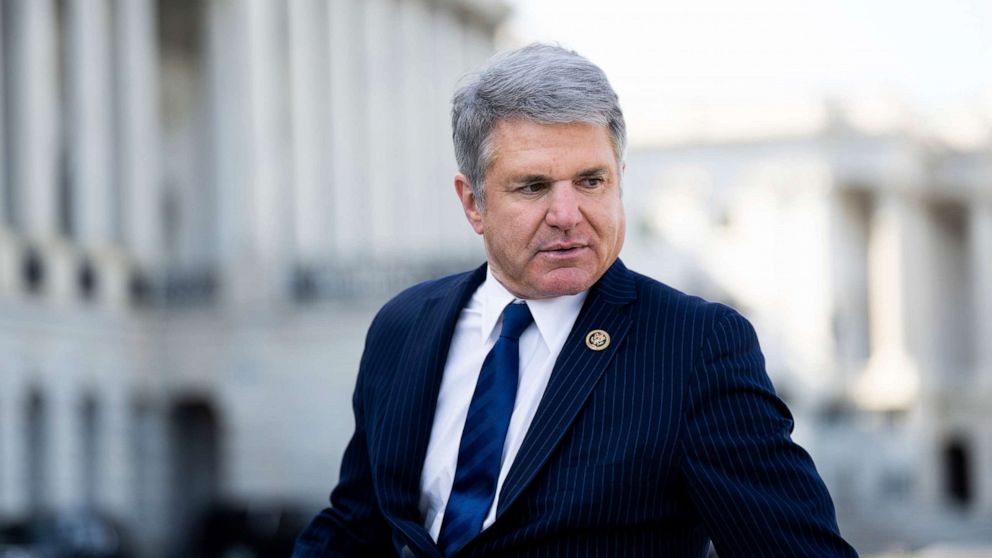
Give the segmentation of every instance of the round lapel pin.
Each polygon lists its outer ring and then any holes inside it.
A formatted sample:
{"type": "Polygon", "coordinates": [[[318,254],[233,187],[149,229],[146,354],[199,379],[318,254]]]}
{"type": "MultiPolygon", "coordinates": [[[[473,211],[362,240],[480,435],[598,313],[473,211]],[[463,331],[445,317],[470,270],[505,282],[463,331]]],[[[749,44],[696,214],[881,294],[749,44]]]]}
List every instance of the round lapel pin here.
{"type": "Polygon", "coordinates": [[[600,329],[595,329],[588,333],[585,339],[586,344],[588,348],[594,351],[601,351],[607,348],[610,343],[610,337],[608,333],[600,329]]]}

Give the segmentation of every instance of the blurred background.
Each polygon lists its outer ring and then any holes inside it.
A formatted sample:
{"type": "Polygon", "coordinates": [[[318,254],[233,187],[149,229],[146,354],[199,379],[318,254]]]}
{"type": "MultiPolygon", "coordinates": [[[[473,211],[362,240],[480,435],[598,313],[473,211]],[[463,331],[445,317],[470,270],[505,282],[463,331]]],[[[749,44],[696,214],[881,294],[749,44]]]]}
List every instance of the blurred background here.
{"type": "Polygon", "coordinates": [[[448,104],[456,82],[498,50],[541,39],[574,48],[605,68],[621,97],[632,136],[624,182],[629,234],[622,256],[627,265],[679,288],[736,306],[756,324],[774,383],[797,417],[796,439],[811,452],[834,497],[842,530],[863,555],[992,556],[992,225],[992,5],[984,0],[598,2],[531,0],[0,0],[0,556],[286,556],[294,535],[326,501],[353,425],[349,400],[366,329],[380,303],[410,283],[477,266],[485,257],[454,196],[448,104]]]}

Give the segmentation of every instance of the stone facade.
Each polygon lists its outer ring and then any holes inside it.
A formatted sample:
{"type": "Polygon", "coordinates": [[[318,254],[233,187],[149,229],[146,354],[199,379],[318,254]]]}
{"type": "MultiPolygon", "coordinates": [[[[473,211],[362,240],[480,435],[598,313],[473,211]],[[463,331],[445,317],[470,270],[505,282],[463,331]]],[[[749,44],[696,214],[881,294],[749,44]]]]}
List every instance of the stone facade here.
{"type": "Polygon", "coordinates": [[[506,13],[502,3],[479,0],[0,0],[0,355],[0,521],[45,511],[96,508],[120,520],[146,556],[179,552],[197,516],[222,500],[266,504],[299,503],[314,511],[325,500],[351,427],[350,394],[365,329],[384,297],[411,282],[481,261],[481,243],[466,225],[450,188],[453,163],[447,108],[456,80],[492,55],[495,28],[506,13]]]}

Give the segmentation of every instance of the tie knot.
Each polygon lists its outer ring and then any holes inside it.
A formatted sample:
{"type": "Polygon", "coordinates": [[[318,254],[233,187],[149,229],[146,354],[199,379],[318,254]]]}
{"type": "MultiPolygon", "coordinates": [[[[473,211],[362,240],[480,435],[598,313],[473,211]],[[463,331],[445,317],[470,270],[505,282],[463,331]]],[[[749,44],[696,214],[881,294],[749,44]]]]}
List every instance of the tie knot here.
{"type": "Polygon", "coordinates": [[[533,318],[526,303],[511,303],[504,309],[503,316],[503,323],[500,336],[513,339],[518,339],[523,332],[532,322],[533,318]]]}

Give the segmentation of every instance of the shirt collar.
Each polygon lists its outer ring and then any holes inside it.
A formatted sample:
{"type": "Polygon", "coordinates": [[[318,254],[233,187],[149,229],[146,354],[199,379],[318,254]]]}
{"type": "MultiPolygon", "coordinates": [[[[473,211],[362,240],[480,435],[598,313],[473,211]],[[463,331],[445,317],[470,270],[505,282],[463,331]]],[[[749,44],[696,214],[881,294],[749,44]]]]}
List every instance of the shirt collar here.
{"type": "Polygon", "coordinates": [[[553,298],[532,300],[519,299],[512,294],[492,275],[491,268],[488,268],[486,278],[478,291],[481,296],[481,335],[484,342],[492,334],[506,305],[516,300],[525,300],[530,310],[543,341],[548,348],[562,345],[576,319],[589,290],[573,295],[565,295],[553,298]]]}

